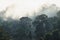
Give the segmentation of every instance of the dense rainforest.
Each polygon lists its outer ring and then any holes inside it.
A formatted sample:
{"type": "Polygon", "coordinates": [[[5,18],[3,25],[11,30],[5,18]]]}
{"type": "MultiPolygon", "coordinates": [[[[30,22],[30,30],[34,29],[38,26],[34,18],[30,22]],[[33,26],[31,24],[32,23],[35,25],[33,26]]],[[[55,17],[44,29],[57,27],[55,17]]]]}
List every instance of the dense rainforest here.
{"type": "Polygon", "coordinates": [[[0,12],[0,40],[60,40],[60,10],[55,14],[58,16],[50,17],[49,17],[45,14],[38,15],[34,18],[32,19],[28,17],[22,17],[18,20],[15,20],[11,18],[8,18],[8,20],[6,22],[3,17],[4,17],[4,15],[5,11],[0,12]]]}

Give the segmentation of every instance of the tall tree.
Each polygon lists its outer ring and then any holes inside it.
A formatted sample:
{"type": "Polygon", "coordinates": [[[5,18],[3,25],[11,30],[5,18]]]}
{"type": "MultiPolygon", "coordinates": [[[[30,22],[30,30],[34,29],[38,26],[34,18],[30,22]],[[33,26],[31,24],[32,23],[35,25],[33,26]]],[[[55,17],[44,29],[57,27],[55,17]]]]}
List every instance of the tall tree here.
{"type": "Polygon", "coordinates": [[[52,27],[50,26],[52,26],[50,22],[49,23],[47,15],[43,14],[42,14],[38,16],[37,16],[34,22],[33,23],[34,27],[35,25],[36,31],[35,30],[36,34],[36,38],[39,40],[41,40],[39,38],[44,36],[45,33],[51,31],[52,29],[52,27]]]}
{"type": "Polygon", "coordinates": [[[31,21],[33,21],[29,18],[27,17],[24,17],[20,18],[19,26],[21,27],[18,27],[17,32],[17,37],[20,37],[17,39],[22,40],[27,40],[32,39],[31,34],[31,21]]]}

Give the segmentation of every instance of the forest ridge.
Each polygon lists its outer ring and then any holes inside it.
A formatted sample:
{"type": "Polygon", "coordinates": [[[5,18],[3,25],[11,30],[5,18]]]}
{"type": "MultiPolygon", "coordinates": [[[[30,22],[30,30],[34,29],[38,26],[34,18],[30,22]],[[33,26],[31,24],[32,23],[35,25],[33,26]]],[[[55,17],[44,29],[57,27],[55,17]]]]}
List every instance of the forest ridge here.
{"type": "MultiPolygon", "coordinates": [[[[22,16],[19,20],[15,20],[9,17],[8,20],[5,21],[4,18],[4,13],[7,11],[2,11],[0,14],[0,40],[60,40],[60,9],[57,13],[56,11],[56,16],[51,17],[47,17],[49,16],[45,14],[44,13],[39,15],[37,15],[33,18],[27,17],[29,16],[23,17],[22,16]]],[[[45,8],[44,10],[46,10],[45,8]]]]}

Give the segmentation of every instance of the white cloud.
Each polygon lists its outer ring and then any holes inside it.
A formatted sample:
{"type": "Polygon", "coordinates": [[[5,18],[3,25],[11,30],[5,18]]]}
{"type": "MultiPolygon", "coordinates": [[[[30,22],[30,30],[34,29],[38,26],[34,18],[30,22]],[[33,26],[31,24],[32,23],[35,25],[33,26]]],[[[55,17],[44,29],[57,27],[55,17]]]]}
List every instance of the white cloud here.
{"type": "Polygon", "coordinates": [[[14,18],[19,17],[26,16],[27,12],[30,16],[32,15],[34,11],[38,11],[40,6],[45,3],[49,5],[51,4],[55,4],[60,7],[60,0],[0,0],[0,10],[2,10],[9,6],[13,4],[15,7],[14,8],[10,7],[9,8],[6,14],[7,17],[10,16],[14,18]]]}

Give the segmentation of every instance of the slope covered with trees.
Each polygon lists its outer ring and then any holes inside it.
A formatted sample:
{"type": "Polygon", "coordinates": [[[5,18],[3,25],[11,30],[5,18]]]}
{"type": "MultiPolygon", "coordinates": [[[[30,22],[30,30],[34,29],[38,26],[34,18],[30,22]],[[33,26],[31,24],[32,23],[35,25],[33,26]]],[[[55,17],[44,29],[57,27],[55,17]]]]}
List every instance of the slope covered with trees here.
{"type": "Polygon", "coordinates": [[[8,18],[6,21],[4,20],[3,16],[4,17],[4,15],[6,11],[2,11],[1,13],[2,13],[2,15],[0,15],[0,40],[60,40],[60,10],[56,13],[58,15],[53,17],[48,17],[48,15],[45,14],[38,15],[35,17],[35,19],[34,18],[32,19],[30,17],[22,17],[19,20],[15,20],[11,18],[8,18]],[[33,20],[34,19],[34,20],[33,20]]]}

